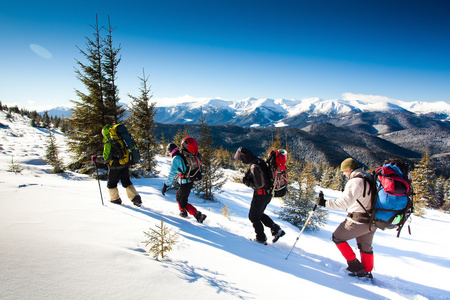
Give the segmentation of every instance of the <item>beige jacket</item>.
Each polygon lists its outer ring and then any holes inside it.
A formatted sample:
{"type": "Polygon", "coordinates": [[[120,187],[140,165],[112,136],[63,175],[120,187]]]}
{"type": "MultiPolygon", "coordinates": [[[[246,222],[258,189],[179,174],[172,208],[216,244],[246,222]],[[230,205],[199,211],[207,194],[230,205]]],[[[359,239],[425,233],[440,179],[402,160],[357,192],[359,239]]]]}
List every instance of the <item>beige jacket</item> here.
{"type": "Polygon", "coordinates": [[[362,170],[363,169],[358,168],[351,173],[348,181],[345,186],[343,193],[339,199],[331,200],[326,201],[326,207],[333,209],[338,209],[345,210],[349,213],[356,213],[354,212],[365,213],[364,208],[368,211],[371,209],[371,196],[367,194],[370,188],[369,183],[366,183],[366,194],[363,198],[364,190],[364,186],[365,180],[362,178],[354,178],[358,176],[363,176],[367,173],[362,170]],[[362,207],[356,200],[359,200],[364,207],[362,207]]]}

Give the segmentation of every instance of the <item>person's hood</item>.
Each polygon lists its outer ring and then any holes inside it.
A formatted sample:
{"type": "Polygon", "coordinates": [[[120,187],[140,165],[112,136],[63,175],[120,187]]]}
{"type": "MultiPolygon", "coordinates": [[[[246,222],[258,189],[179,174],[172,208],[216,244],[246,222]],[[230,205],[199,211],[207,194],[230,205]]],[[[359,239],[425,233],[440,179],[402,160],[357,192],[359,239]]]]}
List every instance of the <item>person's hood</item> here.
{"type": "Polygon", "coordinates": [[[105,125],[102,129],[103,139],[103,143],[107,143],[106,142],[110,137],[110,133],[109,128],[110,130],[110,125],[105,125]]]}
{"type": "Polygon", "coordinates": [[[236,160],[238,160],[245,164],[249,164],[250,163],[257,158],[251,151],[243,147],[240,147],[236,152],[234,158],[236,160]]]}

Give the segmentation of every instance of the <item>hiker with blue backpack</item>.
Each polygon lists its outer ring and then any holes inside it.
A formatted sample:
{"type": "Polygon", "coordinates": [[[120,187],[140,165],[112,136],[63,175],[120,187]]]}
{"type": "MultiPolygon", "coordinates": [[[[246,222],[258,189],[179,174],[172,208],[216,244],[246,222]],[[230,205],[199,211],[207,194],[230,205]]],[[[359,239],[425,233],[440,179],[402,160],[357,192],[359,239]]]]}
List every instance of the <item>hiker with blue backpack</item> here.
{"type": "Polygon", "coordinates": [[[342,209],[348,212],[346,220],[340,224],[332,235],[332,239],[346,260],[347,260],[349,275],[353,276],[373,278],[372,273],[374,262],[372,244],[373,237],[377,228],[383,230],[396,228],[398,232],[397,237],[399,237],[402,228],[413,212],[413,193],[411,184],[412,180],[409,171],[409,165],[401,159],[397,158],[388,159],[371,174],[364,172],[353,158],[348,158],[341,163],[341,170],[349,179],[340,198],[335,200],[325,200],[321,191],[316,204],[333,209],[342,209]],[[361,262],[347,242],[347,241],[355,238],[360,252],[361,262]]]}
{"type": "Polygon", "coordinates": [[[332,236],[333,241],[346,260],[348,265],[347,269],[350,276],[367,277],[372,278],[371,270],[373,270],[374,262],[372,243],[376,228],[371,228],[370,223],[370,217],[367,212],[372,209],[371,196],[368,192],[370,188],[370,184],[365,181],[364,176],[370,175],[361,169],[356,161],[352,158],[347,158],[341,164],[341,170],[349,180],[347,182],[340,198],[333,200],[325,200],[321,192],[317,204],[328,208],[346,210],[348,214],[345,220],[337,227],[332,236]],[[361,262],[356,256],[353,250],[347,241],[355,238],[360,252],[361,262]]]}

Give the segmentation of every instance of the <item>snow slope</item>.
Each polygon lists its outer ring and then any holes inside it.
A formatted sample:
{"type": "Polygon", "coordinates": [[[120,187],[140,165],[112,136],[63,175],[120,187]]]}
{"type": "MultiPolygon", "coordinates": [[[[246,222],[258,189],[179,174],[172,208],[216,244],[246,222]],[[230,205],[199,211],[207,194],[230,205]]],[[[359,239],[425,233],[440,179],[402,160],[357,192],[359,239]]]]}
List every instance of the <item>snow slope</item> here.
{"type": "MultiPolygon", "coordinates": [[[[331,211],[326,226],[315,232],[304,232],[290,256],[285,259],[301,230],[276,218],[275,212],[283,205],[279,199],[274,199],[266,210],[287,233],[275,244],[264,246],[248,240],[255,234],[247,216],[252,191],[243,185],[229,181],[215,203],[206,202],[194,196],[190,196],[190,203],[209,216],[203,225],[194,222],[192,217],[186,220],[178,217],[174,191],[169,191],[164,198],[160,192],[171,161],[166,157],[158,157],[159,178],[132,180],[143,199],[143,208],[134,207],[126,197],[123,188],[118,188],[125,205],[118,206],[108,202],[106,182],[100,182],[104,206],[101,202],[98,182],[90,177],[69,172],[62,175],[51,174],[51,169],[42,159],[45,151],[46,131],[30,127],[27,120],[16,116],[14,122],[6,121],[0,111],[0,123],[8,126],[0,129],[0,299],[435,299],[450,299],[450,288],[447,284],[450,267],[449,241],[450,216],[430,210],[424,218],[412,217],[412,236],[404,229],[400,238],[396,238],[395,231],[376,232],[374,243],[375,260],[374,283],[346,276],[344,261],[330,238],[334,228],[345,218],[345,212],[331,211]],[[161,218],[168,227],[179,230],[179,240],[167,259],[155,260],[144,246],[145,233],[160,224],[161,218]],[[19,162],[24,171],[17,174],[7,172],[12,160],[19,162]],[[223,216],[221,210],[224,203],[233,215],[229,219],[223,216]]],[[[340,191],[324,190],[327,198],[339,197],[340,191]]],[[[60,150],[64,150],[64,138],[56,133],[60,150]]]]}

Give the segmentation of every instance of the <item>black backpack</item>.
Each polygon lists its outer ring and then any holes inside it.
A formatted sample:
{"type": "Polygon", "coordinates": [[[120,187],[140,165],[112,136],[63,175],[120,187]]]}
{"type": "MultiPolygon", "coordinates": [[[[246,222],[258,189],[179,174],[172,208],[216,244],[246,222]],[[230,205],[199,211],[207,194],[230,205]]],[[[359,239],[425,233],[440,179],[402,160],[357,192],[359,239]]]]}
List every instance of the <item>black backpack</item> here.
{"type": "Polygon", "coordinates": [[[125,125],[118,123],[120,124],[113,125],[109,130],[111,138],[113,155],[113,158],[120,159],[128,155],[127,159],[132,165],[138,163],[140,159],[140,155],[135,142],[125,125]],[[119,157],[114,157],[117,155],[119,157]]]}

